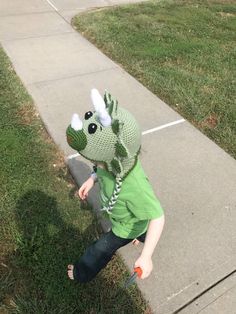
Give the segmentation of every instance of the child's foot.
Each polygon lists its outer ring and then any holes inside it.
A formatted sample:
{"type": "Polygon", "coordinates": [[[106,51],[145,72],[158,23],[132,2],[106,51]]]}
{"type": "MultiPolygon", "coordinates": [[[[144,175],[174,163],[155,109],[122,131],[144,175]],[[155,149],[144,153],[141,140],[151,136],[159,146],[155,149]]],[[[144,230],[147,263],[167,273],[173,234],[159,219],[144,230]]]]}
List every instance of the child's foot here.
{"type": "Polygon", "coordinates": [[[136,239],[135,238],[132,242],[132,244],[136,246],[139,245],[140,241],[136,239]]]}
{"type": "Polygon", "coordinates": [[[68,272],[68,277],[72,280],[74,280],[73,272],[74,266],[72,265],[68,265],[68,269],[67,274],[68,272]]]}

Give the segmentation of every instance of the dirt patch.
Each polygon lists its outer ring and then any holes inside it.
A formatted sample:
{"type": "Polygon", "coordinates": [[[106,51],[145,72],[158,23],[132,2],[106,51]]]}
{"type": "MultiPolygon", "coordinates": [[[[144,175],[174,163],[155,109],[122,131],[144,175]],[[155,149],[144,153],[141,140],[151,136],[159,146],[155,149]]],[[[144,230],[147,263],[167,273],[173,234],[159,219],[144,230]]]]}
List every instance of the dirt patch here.
{"type": "Polygon", "coordinates": [[[236,15],[236,14],[224,12],[218,12],[218,14],[222,17],[235,17],[236,15]]]}
{"type": "Polygon", "coordinates": [[[212,114],[209,116],[201,123],[201,127],[206,128],[214,129],[218,124],[219,120],[216,114],[212,113],[214,114],[212,114]]]}
{"type": "Polygon", "coordinates": [[[17,114],[19,118],[19,123],[22,125],[31,125],[34,119],[39,117],[39,114],[35,111],[30,102],[26,102],[20,107],[17,114]]]}

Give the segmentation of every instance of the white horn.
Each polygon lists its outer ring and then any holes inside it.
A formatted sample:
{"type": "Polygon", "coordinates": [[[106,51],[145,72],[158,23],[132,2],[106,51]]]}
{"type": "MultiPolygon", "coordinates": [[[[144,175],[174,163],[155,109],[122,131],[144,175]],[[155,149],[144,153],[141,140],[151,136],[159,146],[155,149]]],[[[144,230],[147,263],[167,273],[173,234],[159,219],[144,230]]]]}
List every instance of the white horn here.
{"type": "Polygon", "coordinates": [[[76,114],[73,114],[71,122],[71,127],[76,131],[81,130],[83,126],[83,124],[78,115],[79,114],[74,113],[76,114]]]}
{"type": "Polygon", "coordinates": [[[98,113],[100,121],[104,127],[107,127],[111,125],[111,118],[107,111],[106,110],[105,108],[104,111],[98,113]]]}
{"type": "Polygon", "coordinates": [[[96,112],[100,112],[104,110],[106,107],[105,103],[102,97],[98,91],[97,89],[92,89],[91,92],[91,98],[96,112]]]}
{"type": "Polygon", "coordinates": [[[102,97],[98,91],[97,89],[92,89],[91,92],[91,97],[95,110],[98,114],[100,121],[104,127],[110,126],[111,124],[111,118],[107,112],[105,103],[102,97]]]}

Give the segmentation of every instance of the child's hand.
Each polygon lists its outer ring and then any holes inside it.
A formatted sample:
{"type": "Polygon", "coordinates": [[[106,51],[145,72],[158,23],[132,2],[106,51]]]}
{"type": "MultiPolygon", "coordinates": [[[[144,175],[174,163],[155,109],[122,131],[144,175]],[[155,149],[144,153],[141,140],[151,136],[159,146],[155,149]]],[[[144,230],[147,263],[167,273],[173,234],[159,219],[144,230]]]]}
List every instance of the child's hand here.
{"type": "Polygon", "coordinates": [[[87,181],[84,182],[82,186],[81,186],[79,190],[75,195],[79,195],[79,196],[81,199],[82,200],[86,199],[88,195],[88,193],[90,190],[94,185],[94,180],[91,176],[87,181]]]}
{"type": "Polygon", "coordinates": [[[153,265],[151,257],[146,257],[141,255],[136,261],[134,267],[140,267],[142,270],[142,274],[141,279],[143,279],[147,278],[150,274],[153,268],[153,265]]]}

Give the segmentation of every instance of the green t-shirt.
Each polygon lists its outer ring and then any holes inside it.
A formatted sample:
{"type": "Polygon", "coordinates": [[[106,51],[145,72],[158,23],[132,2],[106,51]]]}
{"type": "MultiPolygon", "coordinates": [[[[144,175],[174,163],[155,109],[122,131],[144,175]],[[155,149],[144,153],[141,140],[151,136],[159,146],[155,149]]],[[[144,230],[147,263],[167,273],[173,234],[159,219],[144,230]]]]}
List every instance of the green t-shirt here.
{"type": "MultiPolygon", "coordinates": [[[[163,210],[160,203],[156,197],[147,177],[146,176],[139,161],[123,181],[118,199],[112,210],[111,214],[107,214],[112,224],[112,230],[114,234],[122,238],[134,239],[142,234],[146,231],[150,220],[162,216],[163,210]]],[[[105,170],[98,167],[97,170],[97,175],[101,193],[101,201],[103,206],[106,206],[114,190],[115,184],[115,180],[114,176],[105,170]]]]}

